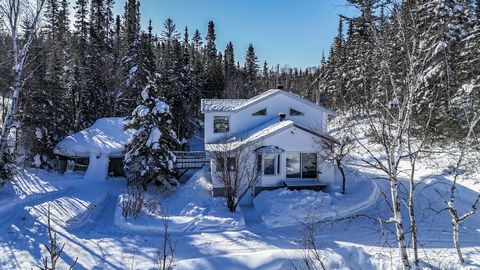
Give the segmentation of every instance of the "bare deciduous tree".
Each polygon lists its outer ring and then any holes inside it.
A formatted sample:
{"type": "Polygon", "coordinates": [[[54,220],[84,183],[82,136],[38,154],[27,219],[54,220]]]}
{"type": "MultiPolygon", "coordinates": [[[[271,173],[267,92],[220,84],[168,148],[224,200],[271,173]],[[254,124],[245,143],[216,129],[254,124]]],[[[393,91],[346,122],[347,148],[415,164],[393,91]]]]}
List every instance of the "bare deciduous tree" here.
{"type": "MultiPolygon", "coordinates": [[[[53,270],[57,269],[57,263],[65,248],[65,244],[59,245],[57,241],[57,234],[53,230],[51,222],[51,215],[50,206],[48,206],[47,215],[47,226],[49,239],[49,243],[44,245],[48,253],[48,255],[44,257],[42,261],[42,265],[37,265],[38,269],[43,270],[53,270]]],[[[72,270],[74,265],[78,262],[78,256],[68,269],[72,270]]]]}
{"type": "Polygon", "coordinates": [[[459,213],[459,212],[455,205],[455,201],[458,193],[457,187],[458,181],[462,171],[462,168],[465,164],[466,157],[472,150],[472,146],[475,144],[480,144],[475,133],[477,126],[480,125],[480,114],[478,111],[473,113],[470,119],[467,118],[468,131],[460,147],[460,151],[453,168],[453,180],[450,189],[450,197],[448,201],[445,201],[447,207],[445,208],[449,213],[452,219],[451,221],[452,225],[453,241],[457,254],[460,263],[463,265],[465,261],[461,250],[461,246],[459,238],[459,225],[466,220],[475,214],[480,204],[480,193],[476,198],[468,211],[463,214],[459,213]]]}
{"type": "Polygon", "coordinates": [[[342,194],[345,194],[346,190],[345,158],[350,154],[354,147],[354,140],[350,133],[351,133],[351,129],[343,125],[337,135],[335,140],[326,139],[321,137],[315,137],[314,140],[315,148],[321,153],[325,153],[324,159],[329,162],[333,162],[337,167],[341,174],[342,178],[342,194]]]}
{"type": "Polygon", "coordinates": [[[255,144],[238,140],[232,142],[227,138],[223,138],[214,146],[215,150],[209,152],[215,163],[215,171],[213,174],[220,183],[224,189],[224,196],[228,208],[231,212],[235,212],[240,201],[256,184],[258,180],[258,175],[256,161],[256,156],[254,152],[255,144]]]}
{"type": "Polygon", "coordinates": [[[164,229],[161,249],[157,250],[155,256],[155,269],[160,270],[169,270],[173,269],[175,262],[175,256],[176,244],[171,238],[169,232],[169,217],[167,212],[162,210],[163,229],[164,229]]]}

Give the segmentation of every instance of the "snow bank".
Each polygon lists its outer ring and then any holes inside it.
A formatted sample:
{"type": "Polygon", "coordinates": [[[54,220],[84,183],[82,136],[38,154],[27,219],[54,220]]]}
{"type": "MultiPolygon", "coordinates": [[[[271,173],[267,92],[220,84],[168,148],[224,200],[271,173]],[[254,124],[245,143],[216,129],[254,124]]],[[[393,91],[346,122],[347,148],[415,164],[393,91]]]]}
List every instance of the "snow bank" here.
{"type": "Polygon", "coordinates": [[[91,153],[100,154],[108,156],[120,157],[128,140],[134,135],[134,130],[123,130],[126,123],[125,118],[115,117],[111,117],[109,118],[103,118],[99,119],[90,127],[67,137],[57,144],[54,150],[55,154],[74,157],[89,157],[91,153]]]}
{"type": "Polygon", "coordinates": [[[230,213],[227,208],[223,198],[213,198],[210,193],[210,185],[207,179],[208,172],[205,170],[198,170],[185,185],[180,187],[171,194],[162,194],[157,190],[152,188],[150,192],[144,195],[146,199],[156,201],[158,204],[157,211],[142,215],[136,219],[128,219],[125,221],[121,214],[120,201],[119,199],[115,211],[114,224],[118,227],[122,229],[134,231],[160,232],[163,230],[163,224],[162,209],[167,213],[169,220],[169,230],[173,232],[200,231],[215,231],[229,229],[239,229],[244,228],[245,224],[243,217],[241,213],[230,213]]]}
{"type": "Polygon", "coordinates": [[[336,218],[353,214],[367,208],[377,201],[379,193],[379,187],[372,181],[363,180],[355,183],[349,188],[349,192],[344,195],[337,193],[330,194],[323,192],[317,192],[309,190],[291,191],[286,188],[261,192],[254,200],[254,204],[256,213],[261,216],[263,222],[267,227],[271,228],[291,226],[297,225],[308,217],[322,220],[332,218],[336,218]]]}

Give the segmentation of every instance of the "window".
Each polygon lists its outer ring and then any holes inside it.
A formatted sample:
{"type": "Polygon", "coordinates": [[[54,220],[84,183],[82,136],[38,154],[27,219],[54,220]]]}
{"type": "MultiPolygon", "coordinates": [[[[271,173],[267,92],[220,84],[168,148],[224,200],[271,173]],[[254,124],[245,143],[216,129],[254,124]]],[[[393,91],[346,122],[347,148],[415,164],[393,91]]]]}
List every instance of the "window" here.
{"type": "Polygon", "coordinates": [[[262,155],[257,155],[257,174],[260,175],[261,175],[262,171],[262,155]]]}
{"type": "Polygon", "coordinates": [[[264,160],[264,171],[263,169],[264,175],[275,175],[275,169],[276,159],[276,155],[265,155],[264,160]]]}
{"type": "Polygon", "coordinates": [[[317,174],[317,157],[316,153],[302,153],[301,155],[302,169],[302,178],[316,178],[317,174]]]}
{"type": "Polygon", "coordinates": [[[227,165],[228,171],[235,171],[236,169],[236,161],[234,157],[228,157],[227,160],[227,165]]]}
{"type": "Polygon", "coordinates": [[[280,155],[277,155],[277,174],[280,174],[280,163],[281,159],[280,161],[280,155]]]}
{"type": "Polygon", "coordinates": [[[301,177],[300,168],[300,153],[287,153],[286,158],[286,177],[289,178],[299,178],[301,177]]]}
{"type": "Polygon", "coordinates": [[[316,178],[317,174],[317,153],[287,153],[287,157],[286,164],[287,173],[286,174],[287,178],[316,178]]]}
{"type": "Polygon", "coordinates": [[[267,109],[265,108],[263,109],[258,111],[252,114],[254,116],[265,116],[267,112],[267,109]]]}
{"type": "Polygon", "coordinates": [[[227,157],[226,160],[226,164],[225,162],[225,158],[222,158],[220,157],[216,159],[216,170],[217,172],[221,172],[222,170],[227,169],[229,170],[227,171],[235,171],[236,169],[236,161],[234,157],[227,157]],[[225,169],[225,164],[227,166],[225,169]]]}
{"type": "Polygon", "coordinates": [[[221,172],[223,170],[224,166],[224,158],[217,158],[216,161],[216,170],[217,172],[221,172]]]}
{"type": "Polygon", "coordinates": [[[304,113],[291,108],[290,109],[290,115],[293,116],[303,116],[304,114],[304,113]]]}
{"type": "Polygon", "coordinates": [[[214,116],[214,133],[220,133],[229,132],[229,117],[227,116],[214,116]]]}

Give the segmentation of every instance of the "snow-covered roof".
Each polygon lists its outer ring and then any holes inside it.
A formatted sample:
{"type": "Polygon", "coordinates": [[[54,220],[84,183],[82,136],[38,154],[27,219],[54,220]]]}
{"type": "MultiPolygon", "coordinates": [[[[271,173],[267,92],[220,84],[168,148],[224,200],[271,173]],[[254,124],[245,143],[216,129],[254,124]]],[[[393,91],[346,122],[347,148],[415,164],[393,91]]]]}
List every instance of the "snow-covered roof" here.
{"type": "Polygon", "coordinates": [[[103,118],[96,120],[92,126],[86,129],[66,137],[58,143],[54,150],[54,154],[72,157],[88,157],[92,154],[100,154],[113,157],[119,157],[123,156],[123,151],[126,144],[134,133],[134,130],[124,130],[126,119],[119,117],[111,117],[109,118],[103,118]]]}
{"type": "Polygon", "coordinates": [[[284,94],[290,97],[298,100],[308,105],[327,111],[327,113],[331,115],[335,115],[334,112],[320,105],[314,103],[296,94],[279,89],[271,89],[249,99],[201,99],[201,112],[226,112],[237,111],[241,110],[277,94],[284,94]]]}
{"type": "Polygon", "coordinates": [[[244,99],[202,99],[201,102],[201,107],[202,111],[229,111],[234,110],[234,109],[242,104],[248,100],[244,99]]]}
{"type": "Polygon", "coordinates": [[[239,146],[255,142],[282,131],[291,127],[295,127],[323,138],[331,141],[337,142],[334,138],[327,134],[314,131],[304,127],[297,124],[291,120],[287,120],[279,121],[277,117],[275,117],[264,123],[245,132],[239,134],[233,135],[227,138],[222,138],[213,143],[205,144],[205,150],[213,152],[218,151],[231,151],[239,147],[239,146]]]}

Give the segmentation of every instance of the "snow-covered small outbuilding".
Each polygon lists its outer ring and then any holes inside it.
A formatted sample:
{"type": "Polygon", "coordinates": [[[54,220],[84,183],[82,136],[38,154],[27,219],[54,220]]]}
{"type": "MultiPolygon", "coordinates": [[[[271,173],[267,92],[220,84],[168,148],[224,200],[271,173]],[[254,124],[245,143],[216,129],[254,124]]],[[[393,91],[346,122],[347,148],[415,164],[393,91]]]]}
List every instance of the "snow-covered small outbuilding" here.
{"type": "Polygon", "coordinates": [[[127,143],[134,134],[134,130],[125,130],[126,119],[119,117],[100,118],[90,127],[67,137],[58,143],[53,152],[59,157],[59,169],[63,171],[67,170],[86,171],[86,177],[105,178],[107,174],[117,176],[124,175],[123,166],[124,149],[127,143]]]}

